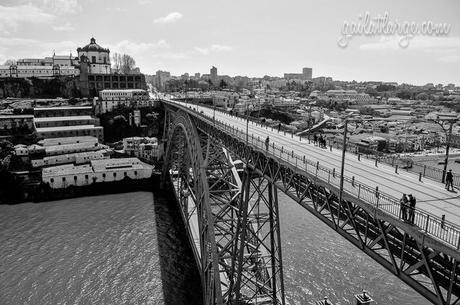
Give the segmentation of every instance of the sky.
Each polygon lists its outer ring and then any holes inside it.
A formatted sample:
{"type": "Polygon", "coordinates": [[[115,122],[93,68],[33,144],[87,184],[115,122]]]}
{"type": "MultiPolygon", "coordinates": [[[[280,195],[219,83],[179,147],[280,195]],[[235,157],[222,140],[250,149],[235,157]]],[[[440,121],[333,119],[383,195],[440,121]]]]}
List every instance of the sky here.
{"type": "Polygon", "coordinates": [[[217,66],[219,75],[261,77],[265,75],[281,76],[285,73],[301,73],[302,67],[312,67],[313,77],[328,76],[338,80],[375,81],[393,81],[418,85],[429,83],[460,84],[460,0],[415,1],[333,0],[312,1],[308,0],[165,0],[0,0],[0,64],[9,59],[42,57],[53,55],[76,54],[76,48],[85,46],[93,36],[102,47],[109,48],[111,52],[125,53],[132,56],[143,73],[153,74],[158,70],[170,71],[174,75],[201,73],[209,73],[210,66],[217,66]],[[403,30],[405,23],[414,24],[414,30],[428,24],[446,24],[449,31],[443,35],[423,35],[418,31],[408,38],[402,33],[383,33],[382,28],[376,30],[370,35],[362,35],[363,31],[353,25],[363,24],[366,14],[371,18],[387,15],[389,24],[399,24],[403,30]],[[348,43],[344,48],[343,32],[348,43]]]}

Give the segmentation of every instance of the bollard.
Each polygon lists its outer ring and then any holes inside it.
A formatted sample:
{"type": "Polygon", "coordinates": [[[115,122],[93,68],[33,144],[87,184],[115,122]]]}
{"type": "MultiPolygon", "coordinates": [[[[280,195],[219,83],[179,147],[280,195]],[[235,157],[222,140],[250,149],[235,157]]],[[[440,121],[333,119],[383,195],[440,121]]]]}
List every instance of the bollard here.
{"type": "Polygon", "coordinates": [[[282,146],[281,149],[281,153],[285,152],[284,151],[284,146],[282,146]]]}
{"type": "Polygon", "coordinates": [[[293,133],[291,133],[291,138],[293,138],[293,133]]]}
{"type": "Polygon", "coordinates": [[[332,145],[330,145],[330,150],[332,153],[332,145]]]}
{"type": "Polygon", "coordinates": [[[352,176],[352,186],[354,187],[355,180],[355,176],[352,176]]]}
{"type": "Polygon", "coordinates": [[[304,154],[303,159],[304,164],[306,160],[306,156],[304,154]]]}
{"type": "Polygon", "coordinates": [[[375,301],[369,296],[367,291],[363,290],[362,294],[359,294],[355,295],[355,298],[357,302],[356,305],[370,305],[370,304],[375,301]]]}
{"type": "Polygon", "coordinates": [[[398,165],[396,165],[395,168],[395,173],[398,173],[398,165]]]}
{"type": "Polygon", "coordinates": [[[335,179],[335,168],[333,168],[332,175],[335,179]]]}
{"type": "Polygon", "coordinates": [[[441,228],[444,229],[445,221],[445,214],[443,214],[441,220],[441,228]]]}
{"type": "Polygon", "coordinates": [[[316,169],[318,170],[319,168],[319,161],[317,161],[316,169]]]}
{"type": "Polygon", "coordinates": [[[285,137],[286,133],[284,130],[284,135],[285,137]]]}
{"type": "Polygon", "coordinates": [[[292,150],[291,156],[294,157],[294,151],[292,150]]]}
{"type": "Polygon", "coordinates": [[[375,162],[375,167],[378,167],[378,160],[376,157],[375,162]]]}
{"type": "Polygon", "coordinates": [[[421,183],[422,179],[422,172],[420,172],[419,175],[419,180],[421,183]]]}
{"type": "Polygon", "coordinates": [[[361,156],[362,155],[358,153],[358,161],[360,161],[361,156]]]}
{"type": "Polygon", "coordinates": [[[302,140],[301,141],[302,137],[300,135],[299,137],[300,143],[302,140]]]}
{"type": "Polygon", "coordinates": [[[423,177],[425,177],[426,169],[426,165],[424,165],[423,173],[423,177]]]}

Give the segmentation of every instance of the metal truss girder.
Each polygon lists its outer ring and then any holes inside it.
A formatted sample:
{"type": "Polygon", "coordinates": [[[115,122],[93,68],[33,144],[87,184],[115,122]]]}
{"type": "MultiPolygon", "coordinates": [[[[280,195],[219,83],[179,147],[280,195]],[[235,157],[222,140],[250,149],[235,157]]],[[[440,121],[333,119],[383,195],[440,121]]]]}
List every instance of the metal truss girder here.
{"type": "Polygon", "coordinates": [[[250,169],[266,178],[269,183],[273,183],[278,188],[367,254],[416,290],[434,304],[456,304],[460,295],[460,289],[458,261],[459,253],[441,242],[409,225],[404,223],[393,217],[388,215],[363,201],[344,193],[344,202],[338,203],[338,190],[332,186],[301,169],[274,156],[267,156],[266,152],[249,145],[215,125],[209,120],[192,112],[195,124],[199,130],[220,141],[222,145],[246,163],[250,169]],[[418,265],[411,273],[405,273],[404,266],[413,266],[418,265]],[[423,258],[422,251],[429,253],[436,251],[437,255],[427,255],[423,258]],[[427,260],[428,264],[416,264],[423,259],[427,260]],[[416,242],[419,242],[423,250],[417,247],[416,242]],[[431,283],[431,287],[426,285],[427,280],[431,283]]]}

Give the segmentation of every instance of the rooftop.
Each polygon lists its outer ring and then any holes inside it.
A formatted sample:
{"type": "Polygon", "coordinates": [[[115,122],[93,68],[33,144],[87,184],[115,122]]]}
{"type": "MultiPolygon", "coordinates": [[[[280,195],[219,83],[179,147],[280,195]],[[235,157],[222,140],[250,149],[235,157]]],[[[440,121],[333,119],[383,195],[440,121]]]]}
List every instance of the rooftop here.
{"type": "Polygon", "coordinates": [[[66,109],[81,110],[92,109],[92,106],[58,106],[56,107],[38,107],[34,108],[34,111],[42,111],[59,110],[68,110],[66,109]]]}
{"type": "Polygon", "coordinates": [[[43,168],[42,175],[43,177],[54,176],[72,175],[86,173],[92,173],[93,171],[92,167],[89,165],[82,165],[76,166],[72,164],[65,164],[67,165],[53,166],[54,167],[43,168]]]}
{"type": "Polygon", "coordinates": [[[89,120],[94,119],[90,116],[88,115],[86,116],[74,116],[56,117],[39,117],[34,119],[35,122],[45,122],[64,121],[68,121],[85,120],[89,120]]]}
{"type": "Polygon", "coordinates": [[[104,128],[100,126],[88,125],[79,125],[77,126],[64,126],[50,127],[36,128],[36,131],[39,133],[53,132],[60,131],[79,130],[91,130],[98,129],[102,130],[104,128]]]}
{"type": "Polygon", "coordinates": [[[88,142],[93,143],[93,144],[98,142],[98,138],[91,136],[79,136],[75,137],[64,137],[56,138],[44,139],[38,142],[44,146],[50,146],[67,144],[84,143],[88,142]]]}
{"type": "Polygon", "coordinates": [[[32,115],[0,115],[0,119],[29,119],[35,117],[32,115]]]}

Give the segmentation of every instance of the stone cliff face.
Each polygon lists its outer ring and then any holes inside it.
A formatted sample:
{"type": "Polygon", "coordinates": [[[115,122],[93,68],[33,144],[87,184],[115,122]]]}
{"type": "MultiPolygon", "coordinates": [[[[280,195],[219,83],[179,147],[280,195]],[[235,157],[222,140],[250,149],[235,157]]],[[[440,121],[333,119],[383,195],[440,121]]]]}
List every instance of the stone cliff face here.
{"type": "Polygon", "coordinates": [[[42,98],[49,98],[62,97],[64,98],[81,97],[78,78],[68,77],[62,77],[58,78],[48,79],[28,78],[24,79],[18,78],[4,78],[0,79],[0,98],[14,97],[17,98],[29,97],[42,98]]]}

